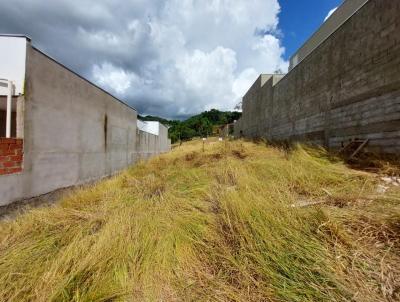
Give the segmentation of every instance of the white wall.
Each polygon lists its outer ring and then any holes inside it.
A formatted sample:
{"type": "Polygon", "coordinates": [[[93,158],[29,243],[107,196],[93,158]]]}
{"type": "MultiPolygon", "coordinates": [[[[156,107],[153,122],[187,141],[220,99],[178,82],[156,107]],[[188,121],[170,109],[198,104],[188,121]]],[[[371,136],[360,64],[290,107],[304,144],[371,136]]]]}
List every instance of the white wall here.
{"type": "MultiPolygon", "coordinates": [[[[26,52],[27,42],[25,37],[0,36],[0,79],[4,79],[13,80],[15,87],[15,95],[24,94],[24,88],[26,61],[26,52]]],[[[7,88],[0,85],[0,95],[7,95],[7,88]]]]}
{"type": "Polygon", "coordinates": [[[159,133],[160,123],[157,121],[144,121],[138,120],[138,124],[137,125],[139,130],[155,135],[159,135],[159,133]]]}

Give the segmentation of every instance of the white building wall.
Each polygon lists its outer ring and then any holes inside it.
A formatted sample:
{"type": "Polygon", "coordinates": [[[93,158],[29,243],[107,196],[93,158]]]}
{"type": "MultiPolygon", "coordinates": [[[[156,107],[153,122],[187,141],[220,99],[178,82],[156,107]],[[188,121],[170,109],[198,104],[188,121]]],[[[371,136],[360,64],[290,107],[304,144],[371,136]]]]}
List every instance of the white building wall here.
{"type": "Polygon", "coordinates": [[[138,124],[137,125],[139,130],[155,135],[159,135],[159,133],[160,123],[157,121],[144,121],[138,120],[138,124]]]}
{"type": "MultiPolygon", "coordinates": [[[[15,95],[24,94],[25,68],[26,70],[26,56],[27,42],[26,37],[22,37],[2,36],[0,34],[0,79],[5,79],[13,81],[15,88],[15,95]]],[[[0,95],[7,95],[7,87],[0,86],[0,95]]]]}

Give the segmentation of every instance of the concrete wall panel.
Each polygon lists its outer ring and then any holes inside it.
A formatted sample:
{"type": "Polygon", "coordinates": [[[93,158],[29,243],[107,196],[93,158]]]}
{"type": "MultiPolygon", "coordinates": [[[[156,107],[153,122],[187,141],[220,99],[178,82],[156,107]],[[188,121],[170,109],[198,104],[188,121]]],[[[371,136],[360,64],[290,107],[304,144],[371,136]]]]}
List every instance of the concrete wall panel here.
{"type": "Polygon", "coordinates": [[[51,153],[49,152],[34,154],[34,160],[32,164],[32,168],[31,175],[33,175],[31,182],[31,192],[32,196],[35,196],[52,191],[56,189],[71,186],[77,183],[80,183],[79,166],[80,168],[80,159],[78,153],[63,153],[57,152],[51,153]]]}
{"type": "Polygon", "coordinates": [[[23,171],[15,174],[0,175],[0,206],[19,200],[44,194],[60,188],[72,186],[114,174],[139,160],[146,159],[171,149],[171,142],[168,138],[168,128],[157,122],[148,122],[143,132],[137,129],[137,111],[52,59],[31,45],[29,40],[23,37],[0,37],[0,71],[4,70],[5,51],[10,55],[9,48],[17,42],[24,55],[18,60],[23,66],[17,90],[26,94],[18,97],[18,105],[20,109],[17,113],[18,126],[16,131],[23,142],[23,171]]]}
{"type": "Polygon", "coordinates": [[[24,122],[24,167],[22,173],[1,176],[0,183],[0,206],[16,200],[31,197],[50,192],[56,189],[75,185],[110,175],[128,166],[136,161],[136,131],[137,115],[136,111],[53,60],[28,44],[27,53],[24,122]]]}

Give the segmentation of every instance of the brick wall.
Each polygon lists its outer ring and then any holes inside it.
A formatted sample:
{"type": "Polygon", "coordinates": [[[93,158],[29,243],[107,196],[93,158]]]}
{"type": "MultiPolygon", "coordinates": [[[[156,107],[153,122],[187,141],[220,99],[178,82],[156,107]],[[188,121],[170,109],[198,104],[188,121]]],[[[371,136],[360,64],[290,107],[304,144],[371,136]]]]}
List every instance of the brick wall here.
{"type": "Polygon", "coordinates": [[[243,114],[240,122],[235,125],[235,134],[242,132],[245,137],[262,137],[272,140],[290,140],[311,142],[335,149],[352,139],[370,139],[367,147],[371,151],[400,154],[400,1],[386,0],[370,0],[364,6],[305,59],[278,82],[270,79],[263,84],[259,78],[243,99],[243,114]]]}
{"type": "Polygon", "coordinates": [[[10,174],[17,173],[22,171],[23,155],[23,140],[14,138],[0,138],[0,175],[10,174]]]}

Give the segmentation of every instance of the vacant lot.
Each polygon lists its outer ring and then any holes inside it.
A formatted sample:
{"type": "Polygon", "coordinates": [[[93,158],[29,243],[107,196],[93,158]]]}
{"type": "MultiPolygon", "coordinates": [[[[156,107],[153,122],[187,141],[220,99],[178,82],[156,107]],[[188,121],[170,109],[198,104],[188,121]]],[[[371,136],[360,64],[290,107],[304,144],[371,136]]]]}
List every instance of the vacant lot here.
{"type": "Polygon", "coordinates": [[[182,145],[170,153],[133,167],[120,175],[91,187],[77,191],[54,207],[37,209],[22,215],[14,221],[0,223],[0,296],[3,301],[369,301],[400,301],[400,191],[395,182],[386,183],[378,175],[352,170],[339,161],[331,158],[323,151],[299,146],[289,151],[241,141],[207,143],[203,152],[201,140],[182,145]]]}

